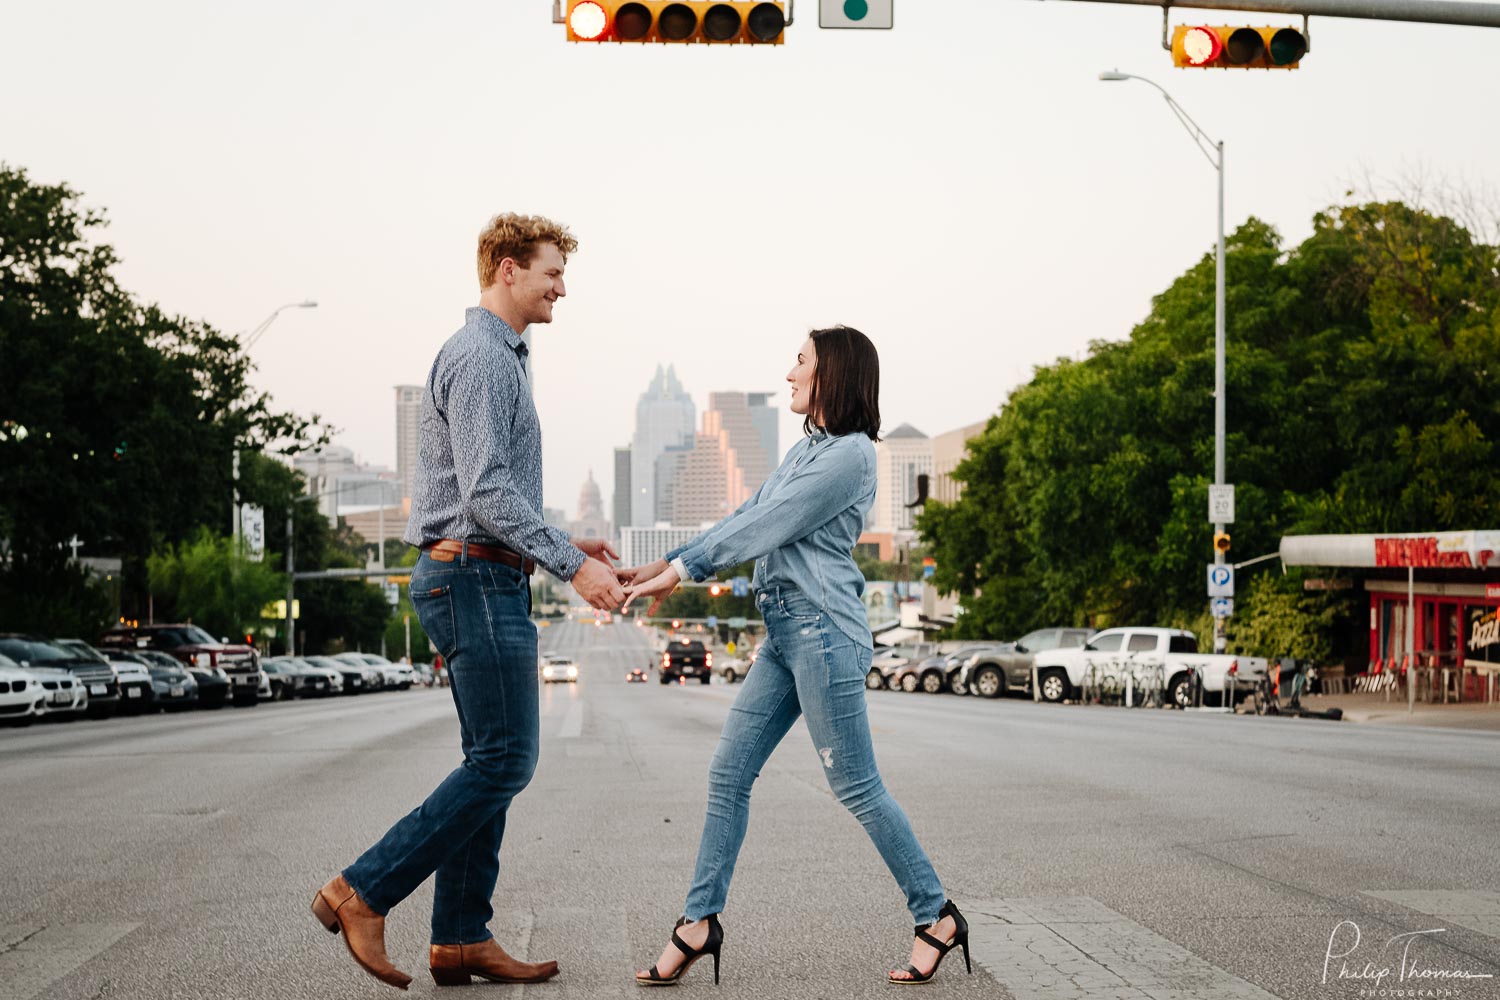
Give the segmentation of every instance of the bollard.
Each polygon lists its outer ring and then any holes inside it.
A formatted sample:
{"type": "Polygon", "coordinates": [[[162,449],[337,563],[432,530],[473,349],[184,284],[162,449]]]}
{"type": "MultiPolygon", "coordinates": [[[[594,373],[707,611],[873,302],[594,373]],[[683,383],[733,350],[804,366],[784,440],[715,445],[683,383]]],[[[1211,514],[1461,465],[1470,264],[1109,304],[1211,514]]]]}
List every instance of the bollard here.
{"type": "Polygon", "coordinates": [[[1126,672],[1125,683],[1125,708],[1133,707],[1133,671],[1126,672]]]}
{"type": "Polygon", "coordinates": [[[1040,699],[1038,680],[1038,673],[1034,658],[1031,667],[1031,683],[1033,694],[1033,701],[1039,703],[1040,699]]]}

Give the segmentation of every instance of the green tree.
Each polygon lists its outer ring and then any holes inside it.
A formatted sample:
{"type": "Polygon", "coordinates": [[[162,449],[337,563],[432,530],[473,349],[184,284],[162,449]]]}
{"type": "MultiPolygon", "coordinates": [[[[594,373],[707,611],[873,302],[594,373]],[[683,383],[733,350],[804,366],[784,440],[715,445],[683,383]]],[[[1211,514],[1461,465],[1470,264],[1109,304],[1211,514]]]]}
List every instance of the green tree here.
{"type": "MultiPolygon", "coordinates": [[[[1272,227],[1251,218],[1227,239],[1227,474],[1237,488],[1236,557],[1273,553],[1283,533],[1454,529],[1494,524],[1500,514],[1491,468],[1500,419],[1500,248],[1478,241],[1455,221],[1397,202],[1334,207],[1316,217],[1312,236],[1290,249],[1272,227]]],[[[966,489],[955,505],[929,504],[918,525],[938,563],[937,584],[964,597],[959,635],[1001,638],[1041,625],[1203,621],[1203,565],[1210,557],[1210,528],[1204,515],[1213,457],[1214,263],[1207,254],[1154,300],[1151,312],[1124,341],[1094,343],[1088,357],[1043,366],[1010,396],[955,473],[966,489]]],[[[1258,591],[1249,611],[1259,623],[1238,633],[1254,642],[1306,641],[1309,630],[1341,635],[1321,604],[1258,591]]]]}
{"type": "Polygon", "coordinates": [[[192,621],[215,635],[238,640],[262,624],[262,610],[284,592],[285,578],[263,562],[253,562],[237,552],[233,538],[217,536],[204,527],[194,539],[170,547],[148,558],[148,578],[162,610],[162,619],[192,621]]]}
{"type": "Polygon", "coordinates": [[[55,631],[65,622],[46,609],[78,607],[78,575],[60,572],[69,555],[63,543],[75,534],[85,542],[84,555],[122,557],[126,611],[145,618],[147,557],[154,549],[195,538],[201,525],[221,531],[231,508],[231,455],[236,447],[291,451],[322,438],[318,423],[280,412],[248,385],[250,362],[237,341],[198,321],[169,315],[156,305],[140,303],[118,285],[113,273],[119,259],[111,247],[96,238],[106,223],[102,211],[81,207],[78,194],[67,186],[34,183],[24,171],[0,164],[0,358],[4,359],[6,389],[0,402],[0,536],[8,540],[0,570],[0,625],[55,631]],[[14,619],[23,603],[37,616],[23,622],[14,619]]]}

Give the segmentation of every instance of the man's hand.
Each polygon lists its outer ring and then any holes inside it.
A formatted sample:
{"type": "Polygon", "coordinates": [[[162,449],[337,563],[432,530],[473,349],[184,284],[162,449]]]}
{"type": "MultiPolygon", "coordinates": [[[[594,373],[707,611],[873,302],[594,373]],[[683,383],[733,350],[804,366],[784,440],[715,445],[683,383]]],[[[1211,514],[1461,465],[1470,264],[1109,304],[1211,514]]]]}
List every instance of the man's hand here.
{"type": "Polygon", "coordinates": [[[669,565],[667,561],[662,558],[651,563],[629,568],[621,567],[616,569],[616,573],[621,583],[631,585],[645,582],[659,575],[668,569],[669,565]]]}
{"type": "Polygon", "coordinates": [[[574,537],[569,540],[573,545],[578,548],[591,558],[601,561],[607,566],[614,568],[614,560],[619,560],[619,556],[606,540],[594,538],[580,538],[574,537]]]}
{"type": "Polygon", "coordinates": [[[626,600],[626,595],[613,570],[603,561],[590,557],[581,566],[571,581],[573,588],[590,606],[600,610],[613,611],[621,606],[626,600]]]}
{"type": "Polygon", "coordinates": [[[664,599],[674,591],[680,582],[677,572],[669,566],[665,571],[643,582],[632,585],[629,590],[628,597],[621,613],[628,611],[630,604],[640,597],[649,597],[654,598],[647,612],[648,617],[654,617],[664,599]]]}

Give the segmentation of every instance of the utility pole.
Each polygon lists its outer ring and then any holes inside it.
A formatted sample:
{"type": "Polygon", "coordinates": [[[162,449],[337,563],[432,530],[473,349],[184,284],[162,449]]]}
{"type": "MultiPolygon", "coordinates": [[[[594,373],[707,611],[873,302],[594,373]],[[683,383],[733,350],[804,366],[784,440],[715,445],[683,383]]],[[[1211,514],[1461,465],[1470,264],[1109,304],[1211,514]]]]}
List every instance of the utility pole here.
{"type": "Polygon", "coordinates": [[[286,525],[286,571],[287,577],[286,616],[287,656],[296,656],[295,634],[294,593],[295,589],[294,556],[294,509],[295,499],[288,506],[286,525]]]}

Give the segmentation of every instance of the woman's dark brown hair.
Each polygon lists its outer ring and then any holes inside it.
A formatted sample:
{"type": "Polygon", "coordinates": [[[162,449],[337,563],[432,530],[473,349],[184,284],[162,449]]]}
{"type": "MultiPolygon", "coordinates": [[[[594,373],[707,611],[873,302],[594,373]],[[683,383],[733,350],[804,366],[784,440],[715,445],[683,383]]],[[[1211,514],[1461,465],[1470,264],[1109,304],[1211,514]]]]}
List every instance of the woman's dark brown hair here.
{"type": "Polygon", "coordinates": [[[814,345],[816,360],[811,382],[808,414],[804,421],[804,432],[811,433],[815,426],[815,416],[820,419],[824,430],[835,436],[856,432],[864,433],[873,441],[879,441],[879,355],[873,343],[861,331],[845,326],[814,330],[810,335],[814,345]]]}

